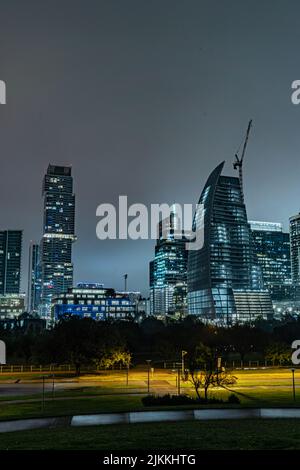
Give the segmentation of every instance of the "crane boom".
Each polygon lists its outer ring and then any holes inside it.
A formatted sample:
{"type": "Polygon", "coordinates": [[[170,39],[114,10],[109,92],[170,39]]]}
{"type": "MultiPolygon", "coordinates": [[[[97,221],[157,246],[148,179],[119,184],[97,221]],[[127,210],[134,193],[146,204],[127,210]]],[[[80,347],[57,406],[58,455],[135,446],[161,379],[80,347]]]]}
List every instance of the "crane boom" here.
{"type": "Polygon", "coordinates": [[[243,161],[248,142],[250,132],[252,125],[252,120],[250,120],[248,124],[248,128],[247,129],[241,156],[239,159],[238,152],[235,155],[235,159],[236,159],[233,163],[233,167],[234,169],[238,169],[239,173],[239,177],[240,185],[241,189],[242,199],[244,199],[243,186],[243,173],[242,169],[243,165],[243,161]]]}
{"type": "Polygon", "coordinates": [[[252,120],[250,120],[248,126],[245,139],[243,149],[241,158],[241,162],[243,162],[243,160],[245,153],[249,137],[250,132],[252,125],[252,120]]]}

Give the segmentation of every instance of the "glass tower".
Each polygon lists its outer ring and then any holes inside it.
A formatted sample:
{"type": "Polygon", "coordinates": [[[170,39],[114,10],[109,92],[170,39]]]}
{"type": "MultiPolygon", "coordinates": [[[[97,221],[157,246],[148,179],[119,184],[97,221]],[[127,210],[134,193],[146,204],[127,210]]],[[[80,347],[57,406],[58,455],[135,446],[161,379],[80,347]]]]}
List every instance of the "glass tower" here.
{"type": "Polygon", "coordinates": [[[162,220],[159,224],[159,230],[158,237],[155,248],[155,256],[154,260],[150,262],[150,311],[152,315],[164,315],[177,313],[178,308],[184,308],[185,302],[184,298],[180,298],[180,307],[178,301],[178,293],[180,285],[181,297],[184,297],[186,283],[187,263],[186,239],[182,235],[181,224],[179,219],[175,212],[170,212],[170,218],[162,220]],[[178,233],[179,229],[181,233],[178,233]]]}
{"type": "Polygon", "coordinates": [[[292,291],[291,286],[292,282],[291,277],[290,250],[290,237],[288,233],[283,232],[281,223],[276,223],[257,221],[249,221],[253,234],[254,244],[258,262],[261,267],[265,286],[268,288],[273,301],[287,301],[292,299],[292,291]]]}
{"type": "Polygon", "coordinates": [[[28,280],[27,308],[29,313],[37,314],[40,301],[41,290],[40,267],[40,249],[39,244],[32,242],[31,241],[29,249],[29,257],[28,280]]]}
{"type": "Polygon", "coordinates": [[[40,247],[41,267],[41,301],[40,312],[42,316],[49,317],[51,310],[51,303],[52,297],[65,292],[72,286],[73,282],[72,245],[76,239],[75,234],[75,196],[73,193],[73,179],[71,173],[71,167],[67,166],[59,166],[49,165],[43,183],[44,211],[44,219],[43,236],[40,247]]]}
{"type": "MultiPolygon", "coordinates": [[[[252,321],[257,317],[267,317],[272,315],[272,305],[268,291],[263,288],[263,282],[261,270],[257,263],[250,226],[247,220],[246,208],[243,199],[239,178],[221,175],[224,164],[222,161],[215,169],[208,178],[198,203],[203,205],[204,215],[204,243],[201,249],[189,251],[188,260],[188,307],[189,313],[199,315],[206,321],[218,324],[229,325],[236,322],[252,321]]],[[[195,231],[195,218],[193,228],[195,231]]]]}
{"type": "Polygon", "coordinates": [[[291,247],[290,245],[291,255],[291,267],[292,281],[294,286],[300,286],[300,213],[290,218],[290,241],[291,247]]]}
{"type": "Polygon", "coordinates": [[[22,244],[22,236],[23,234],[21,230],[6,230],[4,231],[0,231],[0,295],[13,294],[19,294],[20,290],[21,262],[22,244]]]}

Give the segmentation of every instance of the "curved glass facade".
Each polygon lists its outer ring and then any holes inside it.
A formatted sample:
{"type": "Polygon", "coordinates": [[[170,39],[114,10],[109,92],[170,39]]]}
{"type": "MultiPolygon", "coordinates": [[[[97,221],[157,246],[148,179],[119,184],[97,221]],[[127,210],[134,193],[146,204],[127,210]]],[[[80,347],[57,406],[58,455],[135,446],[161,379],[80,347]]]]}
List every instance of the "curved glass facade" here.
{"type": "MultiPolygon", "coordinates": [[[[198,250],[189,250],[188,261],[188,306],[190,314],[197,314],[210,321],[227,324],[237,321],[248,321],[253,318],[253,312],[241,311],[237,308],[234,292],[244,293],[247,298],[250,290],[259,299],[262,294],[268,297],[268,293],[263,290],[263,283],[261,270],[257,263],[255,254],[250,225],[248,224],[246,210],[242,195],[239,178],[220,175],[225,162],[221,162],[210,175],[199,199],[199,204],[203,204],[204,210],[204,246],[198,250]]],[[[257,314],[264,316],[272,314],[271,300],[266,309],[258,309],[257,314]]],[[[258,301],[257,305],[267,305],[258,301]]],[[[194,231],[196,222],[194,219],[194,231]]]]}

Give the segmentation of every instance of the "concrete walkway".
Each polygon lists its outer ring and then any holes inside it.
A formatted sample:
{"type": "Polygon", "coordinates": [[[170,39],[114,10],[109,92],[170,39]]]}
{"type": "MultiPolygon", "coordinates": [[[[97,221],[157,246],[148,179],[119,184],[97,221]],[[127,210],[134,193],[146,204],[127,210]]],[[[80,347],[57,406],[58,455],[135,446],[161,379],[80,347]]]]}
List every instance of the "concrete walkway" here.
{"type": "Polygon", "coordinates": [[[93,426],[113,424],[132,423],[169,422],[199,420],[224,420],[228,419],[232,420],[243,419],[264,419],[295,418],[300,419],[300,408],[242,408],[238,409],[208,409],[186,410],[162,411],[147,411],[123,413],[107,413],[88,415],[81,415],[70,417],[56,417],[29,419],[6,421],[0,421],[0,433],[45,428],[55,428],[59,426],[70,426],[74,427],[85,426],[93,426]]]}

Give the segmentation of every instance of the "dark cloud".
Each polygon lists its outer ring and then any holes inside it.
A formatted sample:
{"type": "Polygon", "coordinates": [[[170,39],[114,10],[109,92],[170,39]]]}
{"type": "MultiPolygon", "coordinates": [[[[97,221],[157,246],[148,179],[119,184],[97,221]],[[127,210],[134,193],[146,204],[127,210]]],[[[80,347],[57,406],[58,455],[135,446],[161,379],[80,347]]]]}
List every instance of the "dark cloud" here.
{"type": "Polygon", "coordinates": [[[233,173],[231,162],[250,118],[255,121],[245,162],[245,191],[249,218],[283,222],[288,227],[288,217],[299,210],[299,180],[300,108],[290,103],[290,82],[300,78],[298,51],[300,40],[300,4],[296,1],[183,1],[172,0],[42,1],[2,0],[0,4],[0,79],[7,81],[8,105],[0,107],[0,131],[1,173],[0,200],[1,228],[24,228],[24,290],[26,272],[28,240],[40,238],[42,226],[41,181],[48,163],[72,163],[77,201],[77,242],[74,246],[75,280],[103,281],[108,286],[122,287],[122,273],[129,272],[129,288],[148,290],[148,262],[153,256],[154,241],[124,242],[100,242],[95,238],[96,206],[102,202],[116,202],[119,194],[127,194],[130,202],[154,203],[159,202],[196,202],[209,173],[224,158],[227,162],[225,172],[233,173]]]}

